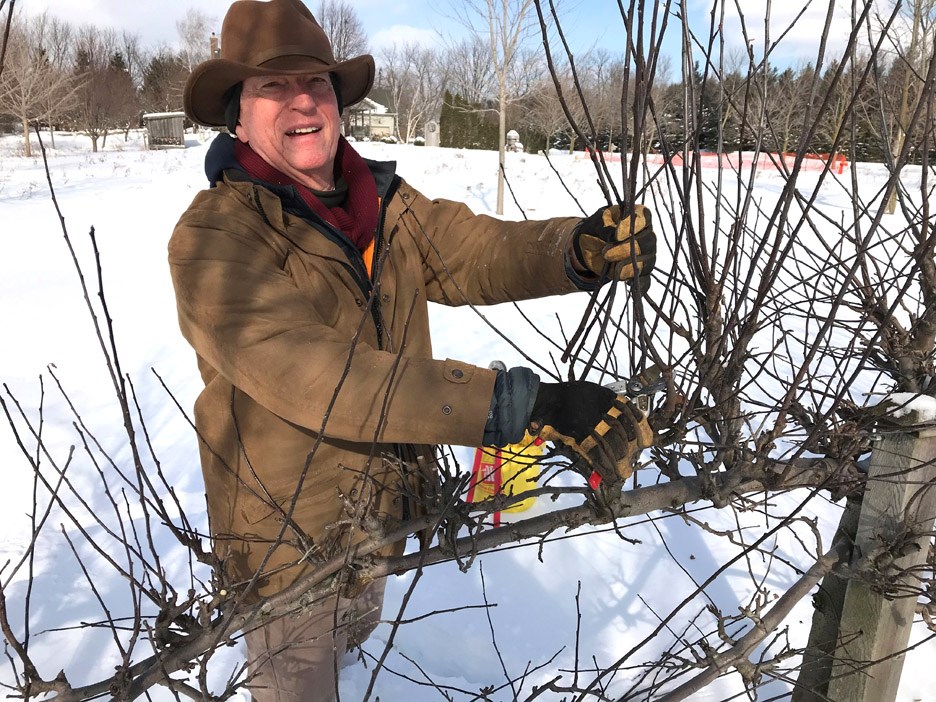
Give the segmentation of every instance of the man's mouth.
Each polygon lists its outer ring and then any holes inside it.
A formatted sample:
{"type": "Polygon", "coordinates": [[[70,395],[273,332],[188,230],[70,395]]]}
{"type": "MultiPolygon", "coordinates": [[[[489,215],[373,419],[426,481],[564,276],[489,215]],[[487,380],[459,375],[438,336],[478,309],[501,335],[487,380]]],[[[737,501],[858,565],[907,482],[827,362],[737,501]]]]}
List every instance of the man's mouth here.
{"type": "Polygon", "coordinates": [[[320,127],[308,127],[306,128],[301,128],[287,131],[287,136],[292,136],[310,134],[316,133],[322,130],[320,127]]]}

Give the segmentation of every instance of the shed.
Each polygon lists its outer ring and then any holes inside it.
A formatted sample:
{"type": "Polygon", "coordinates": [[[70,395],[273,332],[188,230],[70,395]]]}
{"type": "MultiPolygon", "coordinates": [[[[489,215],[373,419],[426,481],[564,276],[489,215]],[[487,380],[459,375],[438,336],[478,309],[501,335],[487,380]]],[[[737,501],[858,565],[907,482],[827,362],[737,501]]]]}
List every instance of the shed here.
{"type": "Polygon", "coordinates": [[[155,149],[185,146],[184,131],[185,114],[181,112],[164,112],[162,113],[147,113],[142,117],[146,130],[145,136],[148,149],[155,149]]]}

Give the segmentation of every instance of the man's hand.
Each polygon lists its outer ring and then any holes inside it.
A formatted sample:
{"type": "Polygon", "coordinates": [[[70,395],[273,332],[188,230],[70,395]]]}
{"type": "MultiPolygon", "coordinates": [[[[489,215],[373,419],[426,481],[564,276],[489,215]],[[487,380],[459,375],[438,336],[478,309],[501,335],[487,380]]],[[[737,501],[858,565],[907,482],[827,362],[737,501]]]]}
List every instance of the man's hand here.
{"type": "Polygon", "coordinates": [[[530,433],[573,451],[584,459],[604,480],[614,483],[627,479],[633,471],[634,460],[641,450],[653,444],[653,432],[642,412],[623,395],[617,395],[611,390],[600,385],[585,381],[574,381],[563,383],[540,383],[530,418],[530,433]]]}
{"type": "Polygon", "coordinates": [[[580,222],[573,235],[572,244],[574,255],[580,265],[595,275],[601,275],[608,265],[609,274],[623,280],[649,275],[655,263],[656,238],[651,225],[652,216],[649,210],[641,205],[635,205],[634,212],[622,215],[619,206],[604,207],[580,222]]]}

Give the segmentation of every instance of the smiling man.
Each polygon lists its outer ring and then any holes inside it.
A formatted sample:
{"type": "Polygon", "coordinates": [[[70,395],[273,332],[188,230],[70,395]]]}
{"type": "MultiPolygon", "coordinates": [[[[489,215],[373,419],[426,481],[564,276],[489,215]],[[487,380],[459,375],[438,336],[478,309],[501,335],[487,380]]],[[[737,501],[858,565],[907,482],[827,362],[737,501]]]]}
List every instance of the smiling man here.
{"type": "MultiPolygon", "coordinates": [[[[194,348],[205,387],[194,405],[213,545],[224,566],[217,582],[248,601],[275,595],[324,562],[342,558],[350,544],[380,537],[423,508],[420,497],[434,479],[434,444],[501,445],[519,442],[527,430],[554,441],[587,476],[594,471],[612,485],[628,476],[638,452],[652,443],[652,434],[641,412],[606,388],[591,382],[544,383],[526,367],[501,372],[432,356],[427,302],[483,305],[593,289],[613,276],[623,280],[646,276],[653,268],[655,243],[648,212],[640,206],[623,218],[618,208],[603,208],[590,217],[512,223],[472,214],[463,203],[425,198],[395,173],[395,163],[364,160],[340,134],[341,110],[367,96],[375,75],[370,55],[336,63],[324,32],[300,0],[239,0],[230,7],[221,31],[221,55],[194,68],[183,99],[187,116],[201,125],[229,128],[212,142],[205,160],[210,189],[200,192],[178,222],[168,248],[182,333],[194,348]]],[[[257,701],[331,700],[335,696],[339,663],[347,648],[365,639],[379,619],[384,581],[346,577],[332,594],[298,607],[294,615],[251,623],[245,632],[252,694],[257,701]]],[[[396,542],[379,553],[402,553],[404,543],[396,542]]]]}
{"type": "Polygon", "coordinates": [[[240,100],[240,121],[234,126],[238,140],[250,144],[251,149],[266,162],[307,187],[324,191],[334,190],[335,185],[333,168],[338,144],[340,117],[334,88],[328,75],[311,74],[295,76],[252,76],[244,80],[240,100]]]}

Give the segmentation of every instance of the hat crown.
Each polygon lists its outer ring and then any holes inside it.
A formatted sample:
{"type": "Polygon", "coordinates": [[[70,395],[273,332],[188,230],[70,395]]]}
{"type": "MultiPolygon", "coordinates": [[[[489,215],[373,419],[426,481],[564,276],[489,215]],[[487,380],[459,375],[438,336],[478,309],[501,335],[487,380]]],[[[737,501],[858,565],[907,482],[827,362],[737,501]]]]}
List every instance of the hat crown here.
{"type": "Polygon", "coordinates": [[[288,56],[302,56],[312,58],[323,64],[329,65],[335,63],[330,42],[325,32],[305,5],[299,0],[239,0],[230,7],[222,25],[220,41],[221,58],[249,66],[260,67],[272,60],[288,56]]]}

